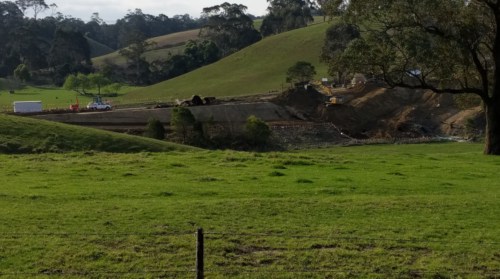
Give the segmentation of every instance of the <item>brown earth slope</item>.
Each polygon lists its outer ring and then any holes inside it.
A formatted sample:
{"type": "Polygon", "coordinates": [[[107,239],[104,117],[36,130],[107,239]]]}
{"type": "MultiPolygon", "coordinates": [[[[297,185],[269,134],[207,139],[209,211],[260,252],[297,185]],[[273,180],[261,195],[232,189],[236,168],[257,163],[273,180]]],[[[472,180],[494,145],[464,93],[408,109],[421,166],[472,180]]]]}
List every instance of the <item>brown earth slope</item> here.
{"type": "Polygon", "coordinates": [[[341,105],[326,106],[325,102],[330,98],[312,89],[296,89],[290,90],[274,99],[275,103],[282,105],[302,116],[318,122],[327,122],[333,124],[345,134],[355,138],[408,138],[446,136],[463,136],[470,128],[470,123],[474,123],[478,127],[482,127],[481,119],[482,111],[480,107],[464,111],[457,108],[451,94],[437,94],[424,90],[414,90],[399,88],[382,88],[371,83],[333,94],[342,96],[348,101],[341,105]]]}

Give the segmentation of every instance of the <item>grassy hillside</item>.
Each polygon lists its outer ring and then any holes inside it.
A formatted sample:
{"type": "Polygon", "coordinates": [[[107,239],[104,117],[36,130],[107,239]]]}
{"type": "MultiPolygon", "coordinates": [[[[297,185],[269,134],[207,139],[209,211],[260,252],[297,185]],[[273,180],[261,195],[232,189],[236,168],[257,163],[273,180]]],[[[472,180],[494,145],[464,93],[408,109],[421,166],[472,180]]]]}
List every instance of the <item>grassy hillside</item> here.
{"type": "Polygon", "coordinates": [[[149,39],[148,41],[156,43],[156,48],[161,48],[170,47],[183,44],[190,40],[197,40],[200,29],[194,29],[194,30],[190,30],[156,37],[149,39]]]}
{"type": "Polygon", "coordinates": [[[430,145],[394,145],[323,149],[308,151],[261,154],[220,151],[124,154],[85,153],[0,156],[0,212],[0,278],[194,278],[195,228],[205,228],[205,264],[208,278],[490,278],[500,276],[500,205],[499,158],[481,156],[481,144],[434,144],[430,145]]]}
{"type": "MultiPolygon", "coordinates": [[[[177,54],[182,53],[184,49],[184,45],[190,40],[196,40],[198,37],[199,29],[195,29],[166,35],[152,38],[147,41],[156,43],[156,45],[153,50],[145,53],[145,57],[148,61],[152,61],[157,59],[166,58],[169,52],[173,54],[177,54]]],[[[116,51],[102,56],[96,57],[92,59],[94,66],[98,67],[107,61],[114,64],[120,65],[126,63],[126,60],[120,55],[118,51],[116,51]]]]}
{"type": "Polygon", "coordinates": [[[308,61],[314,64],[319,77],[326,76],[327,72],[327,66],[319,62],[319,58],[325,35],[325,32],[329,25],[328,23],[320,23],[311,26],[267,38],[253,45],[215,63],[174,79],[131,92],[125,97],[131,102],[149,98],[169,100],[189,97],[195,94],[200,94],[204,96],[232,96],[264,93],[275,90],[281,90],[282,86],[288,86],[285,82],[286,70],[298,61],[308,61]]]}
{"type": "Polygon", "coordinates": [[[0,114],[0,153],[26,153],[84,151],[91,150],[109,152],[125,152],[158,151],[186,150],[191,148],[155,140],[81,127],[39,120],[24,117],[12,116],[0,114]]]}
{"type": "MultiPolygon", "coordinates": [[[[198,40],[199,29],[195,29],[156,37],[149,39],[148,41],[156,43],[156,45],[153,50],[146,52],[145,57],[148,61],[152,61],[167,57],[168,53],[177,54],[181,54],[183,53],[186,42],[190,40],[198,40]]],[[[113,52],[112,50],[98,57],[94,56],[92,60],[94,65],[98,67],[107,61],[119,65],[123,65],[126,61],[123,57],[119,55],[118,51],[113,52]]],[[[261,19],[254,20],[254,27],[259,30],[263,20],[261,19]]],[[[323,18],[315,16],[313,24],[323,22],[323,18]]]]}
{"type": "MultiPolygon", "coordinates": [[[[77,94],[76,92],[66,90],[59,88],[41,87],[23,86],[25,87],[16,89],[14,94],[9,94],[7,90],[5,91],[0,90],[0,111],[12,111],[12,103],[15,101],[42,101],[43,107],[44,109],[63,108],[68,108],[70,104],[75,103],[77,94]]],[[[85,104],[92,99],[90,97],[78,96],[79,100],[81,104],[85,104]]]]}
{"type": "MultiPolygon", "coordinates": [[[[183,54],[185,44],[190,40],[198,40],[199,29],[185,31],[169,34],[148,39],[149,42],[154,42],[156,45],[153,50],[146,53],[145,56],[148,61],[151,61],[167,57],[168,53],[177,54],[183,54]]],[[[98,57],[92,56],[95,58],[91,60],[95,66],[100,66],[106,61],[116,64],[120,65],[126,63],[125,59],[119,55],[118,51],[112,51],[98,57]]],[[[262,19],[254,21],[255,28],[259,29],[262,23],[262,19]]]]}

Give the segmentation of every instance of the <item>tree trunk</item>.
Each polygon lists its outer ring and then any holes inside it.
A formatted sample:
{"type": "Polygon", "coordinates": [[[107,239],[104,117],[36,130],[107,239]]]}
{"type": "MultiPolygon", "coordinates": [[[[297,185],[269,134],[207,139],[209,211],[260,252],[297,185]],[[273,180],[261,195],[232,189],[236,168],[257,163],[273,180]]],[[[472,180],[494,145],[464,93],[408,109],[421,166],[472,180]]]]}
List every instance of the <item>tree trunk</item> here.
{"type": "Polygon", "coordinates": [[[491,101],[485,104],[485,113],[487,125],[486,124],[485,142],[485,146],[484,153],[487,155],[500,155],[500,98],[493,98],[491,101]]]}

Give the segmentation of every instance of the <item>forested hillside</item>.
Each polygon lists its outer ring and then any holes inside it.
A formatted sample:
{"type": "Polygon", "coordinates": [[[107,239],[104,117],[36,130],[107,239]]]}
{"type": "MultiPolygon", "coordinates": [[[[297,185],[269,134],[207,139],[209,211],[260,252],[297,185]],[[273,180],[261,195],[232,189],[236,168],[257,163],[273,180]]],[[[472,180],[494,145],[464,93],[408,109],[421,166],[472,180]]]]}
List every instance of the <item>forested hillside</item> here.
{"type": "MultiPolygon", "coordinates": [[[[0,77],[12,76],[19,65],[24,65],[31,72],[31,79],[40,82],[54,82],[60,85],[68,74],[80,72],[86,73],[94,71],[90,59],[94,56],[102,55],[127,46],[138,38],[148,38],[201,27],[200,20],[196,20],[187,15],[181,15],[170,18],[164,15],[155,16],[144,13],[139,9],[129,12],[126,16],[112,24],[107,24],[95,12],[88,22],[59,13],[42,18],[30,18],[24,15],[34,4],[21,5],[26,1],[11,2],[7,1],[0,1],[0,21],[2,25],[0,29],[0,77]]],[[[42,1],[41,10],[49,7],[42,1]]]]}
{"type": "Polygon", "coordinates": [[[61,85],[69,75],[86,74],[98,71],[114,81],[134,85],[149,85],[179,76],[219,60],[261,40],[262,38],[306,26],[314,21],[313,13],[319,7],[315,1],[305,1],[289,0],[285,6],[280,1],[269,1],[269,14],[258,19],[258,24],[254,24],[256,17],[248,13],[246,6],[236,3],[225,3],[203,8],[199,19],[193,19],[188,14],[169,17],[163,14],[155,16],[143,13],[141,9],[130,10],[124,17],[111,24],[107,23],[96,13],[91,14],[88,21],[59,13],[55,4],[48,5],[44,0],[19,0],[14,2],[8,1],[0,1],[0,21],[2,25],[0,32],[0,77],[13,77],[24,82],[61,85]],[[182,46],[157,44],[152,38],[189,30],[199,30],[194,42],[183,41],[182,46]],[[98,68],[93,64],[91,58],[115,52],[114,56],[98,60],[98,68]]]}

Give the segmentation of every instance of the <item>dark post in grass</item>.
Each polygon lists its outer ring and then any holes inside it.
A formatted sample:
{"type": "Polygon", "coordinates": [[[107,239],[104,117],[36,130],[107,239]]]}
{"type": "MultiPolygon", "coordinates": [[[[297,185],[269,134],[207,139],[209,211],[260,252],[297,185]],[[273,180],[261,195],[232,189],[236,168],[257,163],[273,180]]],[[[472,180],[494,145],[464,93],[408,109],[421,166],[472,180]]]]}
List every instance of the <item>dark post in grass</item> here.
{"type": "Polygon", "coordinates": [[[204,279],[204,241],[203,228],[198,228],[196,236],[197,236],[196,255],[196,279],[204,279]]]}

